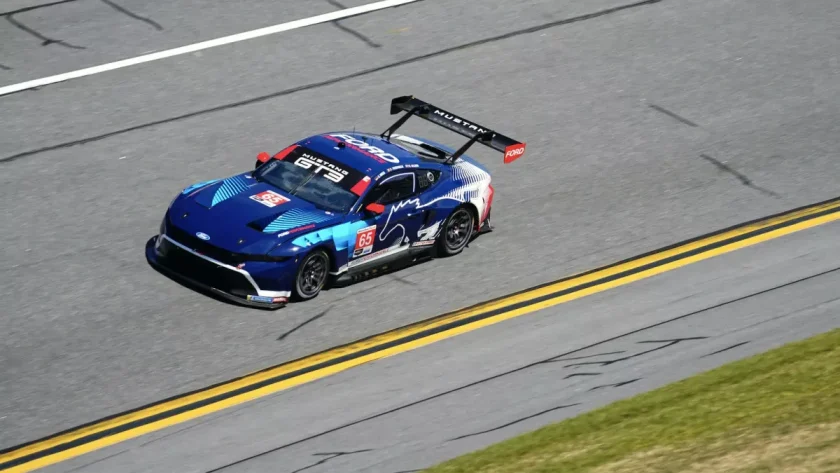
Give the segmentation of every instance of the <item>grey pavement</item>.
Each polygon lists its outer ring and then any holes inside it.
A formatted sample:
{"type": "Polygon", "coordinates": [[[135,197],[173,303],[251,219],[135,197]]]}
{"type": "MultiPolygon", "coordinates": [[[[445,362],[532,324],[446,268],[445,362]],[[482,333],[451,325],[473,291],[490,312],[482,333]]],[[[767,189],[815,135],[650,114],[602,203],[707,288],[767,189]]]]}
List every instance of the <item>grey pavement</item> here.
{"type": "MultiPolygon", "coordinates": [[[[616,0],[503,2],[490,0],[466,3],[429,0],[341,22],[382,47],[375,47],[336,25],[323,25],[107,73],[0,98],[0,233],[5,237],[0,252],[0,448],[8,446],[343,343],[751,219],[840,195],[840,119],[839,5],[833,0],[664,1],[634,6],[616,0]],[[410,92],[529,143],[526,157],[506,167],[498,154],[476,147],[475,155],[488,164],[495,177],[494,232],[480,238],[457,258],[430,262],[346,288],[328,291],[313,301],[271,313],[235,307],[186,289],[147,267],[142,246],[156,231],[166,205],[178,190],[195,181],[232,174],[250,166],[258,152],[275,150],[302,136],[331,129],[383,130],[389,123],[388,100],[410,92]]],[[[0,26],[1,64],[16,58],[7,83],[68,70],[247,29],[335,8],[331,5],[271,2],[235,16],[236,2],[119,3],[166,26],[164,33],[93,0],[61,7],[84,10],[77,17],[41,10],[36,18],[68,42],[105,45],[95,53],[35,44],[10,23],[0,26]],[[129,23],[138,36],[132,44],[116,25],[129,23]],[[171,37],[170,25],[188,25],[171,37]]],[[[410,122],[407,130],[451,143],[460,138],[422,123],[410,122]]]]}
{"type": "MultiPolygon", "coordinates": [[[[0,85],[8,85],[168,49],[330,12],[371,2],[360,0],[324,0],[301,2],[292,1],[244,0],[230,1],[208,0],[196,2],[186,0],[164,1],[118,0],[13,0],[3,2],[0,8],[0,62],[7,67],[0,71],[0,85]],[[55,41],[44,44],[45,39],[55,41]]],[[[273,41],[283,42],[278,35],[273,41]]]]}
{"type": "Polygon", "coordinates": [[[676,270],[510,320],[368,364],[202,418],[96,452],[44,470],[48,472],[225,472],[353,472],[390,473],[420,469],[545,425],[768,349],[840,326],[840,242],[837,238],[840,221],[689,265],[676,270]]]}

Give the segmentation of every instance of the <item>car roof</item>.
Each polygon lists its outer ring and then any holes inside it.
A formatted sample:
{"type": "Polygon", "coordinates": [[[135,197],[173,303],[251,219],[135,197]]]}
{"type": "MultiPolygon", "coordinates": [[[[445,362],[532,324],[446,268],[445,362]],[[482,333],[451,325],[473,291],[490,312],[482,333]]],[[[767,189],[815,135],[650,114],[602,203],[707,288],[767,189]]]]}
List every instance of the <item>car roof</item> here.
{"type": "Polygon", "coordinates": [[[299,141],[295,144],[306,147],[340,163],[356,169],[372,177],[377,174],[384,172],[395,166],[402,165],[423,165],[423,167],[434,167],[441,162],[434,159],[421,157],[404,148],[384,140],[377,135],[367,133],[338,131],[314,135],[299,141]],[[345,145],[340,148],[340,142],[345,145]]]}

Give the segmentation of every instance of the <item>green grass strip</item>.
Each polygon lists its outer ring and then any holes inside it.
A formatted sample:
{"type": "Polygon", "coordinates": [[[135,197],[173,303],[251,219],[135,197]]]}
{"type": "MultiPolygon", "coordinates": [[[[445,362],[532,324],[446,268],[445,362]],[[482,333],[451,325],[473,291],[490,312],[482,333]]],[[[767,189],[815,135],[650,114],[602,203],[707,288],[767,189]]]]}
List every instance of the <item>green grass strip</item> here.
{"type": "Polygon", "coordinates": [[[563,421],[452,460],[429,469],[426,473],[446,473],[629,472],[819,472],[840,472],[840,328],[832,331],[727,365],[563,421]]]}

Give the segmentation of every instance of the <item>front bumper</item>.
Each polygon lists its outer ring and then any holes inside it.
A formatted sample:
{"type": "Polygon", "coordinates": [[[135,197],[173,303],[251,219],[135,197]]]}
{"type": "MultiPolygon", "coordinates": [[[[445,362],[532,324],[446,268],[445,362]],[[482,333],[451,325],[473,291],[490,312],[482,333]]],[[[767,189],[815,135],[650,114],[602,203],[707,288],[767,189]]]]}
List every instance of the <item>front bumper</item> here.
{"type": "Polygon", "coordinates": [[[280,308],[286,305],[290,296],[289,291],[270,291],[262,290],[247,271],[228,265],[196,252],[165,235],[160,235],[147,241],[145,252],[147,260],[152,266],[171,276],[182,280],[218,295],[230,301],[246,306],[264,308],[280,308]]]}

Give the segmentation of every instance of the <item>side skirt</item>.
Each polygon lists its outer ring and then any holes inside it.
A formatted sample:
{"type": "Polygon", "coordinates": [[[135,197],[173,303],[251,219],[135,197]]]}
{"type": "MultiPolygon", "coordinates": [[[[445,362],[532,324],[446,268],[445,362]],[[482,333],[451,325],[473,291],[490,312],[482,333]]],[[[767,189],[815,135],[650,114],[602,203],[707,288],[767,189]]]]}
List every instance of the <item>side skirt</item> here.
{"type": "Polygon", "coordinates": [[[351,267],[345,272],[335,277],[333,284],[338,285],[352,284],[391,272],[400,270],[412,265],[432,258],[434,246],[422,246],[420,247],[410,247],[406,250],[374,260],[368,263],[364,263],[351,267]]]}

